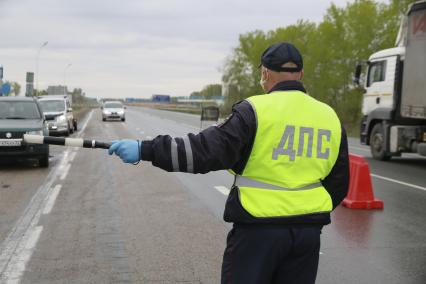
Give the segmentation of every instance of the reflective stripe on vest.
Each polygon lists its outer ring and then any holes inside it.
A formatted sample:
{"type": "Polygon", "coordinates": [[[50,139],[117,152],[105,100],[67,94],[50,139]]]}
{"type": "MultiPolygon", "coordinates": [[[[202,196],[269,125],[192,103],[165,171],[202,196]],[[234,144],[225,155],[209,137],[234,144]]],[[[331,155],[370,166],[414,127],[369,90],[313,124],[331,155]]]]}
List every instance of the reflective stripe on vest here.
{"type": "Polygon", "coordinates": [[[284,91],[247,98],[247,101],[251,104],[257,118],[257,130],[251,153],[245,168],[240,176],[236,176],[235,183],[239,191],[240,202],[245,210],[254,217],[264,218],[275,217],[285,217],[328,212],[332,211],[332,201],[330,195],[320,182],[329,174],[337,159],[340,146],[341,132],[340,121],[332,108],[299,91],[284,91]]]}
{"type": "Polygon", "coordinates": [[[235,181],[234,185],[236,186],[243,187],[249,187],[262,189],[277,190],[292,191],[307,190],[317,188],[322,186],[321,182],[319,182],[304,186],[296,188],[289,188],[277,186],[274,185],[261,182],[246,177],[240,176],[237,175],[235,181]]]}

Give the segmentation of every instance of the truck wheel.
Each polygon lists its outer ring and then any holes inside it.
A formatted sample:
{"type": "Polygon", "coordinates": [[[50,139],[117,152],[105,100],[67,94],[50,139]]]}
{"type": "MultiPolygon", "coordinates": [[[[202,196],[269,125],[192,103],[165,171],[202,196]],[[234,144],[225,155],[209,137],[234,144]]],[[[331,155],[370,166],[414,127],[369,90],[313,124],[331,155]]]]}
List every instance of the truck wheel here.
{"type": "Polygon", "coordinates": [[[384,136],[384,131],[383,127],[381,123],[377,123],[373,128],[370,135],[370,147],[371,153],[374,159],[380,160],[383,161],[390,160],[391,156],[386,151],[386,146],[385,148],[386,142],[384,136]]]}
{"type": "Polygon", "coordinates": [[[42,156],[39,160],[39,166],[43,168],[47,168],[49,165],[49,154],[48,154],[44,156],[42,156]]]}

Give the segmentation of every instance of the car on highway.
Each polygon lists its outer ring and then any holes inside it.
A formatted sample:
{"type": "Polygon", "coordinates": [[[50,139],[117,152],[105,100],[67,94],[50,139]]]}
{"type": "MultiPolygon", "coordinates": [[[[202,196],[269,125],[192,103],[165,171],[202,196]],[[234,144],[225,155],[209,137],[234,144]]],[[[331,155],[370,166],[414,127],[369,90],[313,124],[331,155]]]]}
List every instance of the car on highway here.
{"type": "Polygon", "coordinates": [[[105,101],[101,108],[102,110],[102,120],[105,121],[108,119],[119,119],[124,122],[125,120],[125,111],[126,107],[119,101],[105,101]]]}
{"type": "Polygon", "coordinates": [[[26,145],[22,139],[24,134],[44,135],[48,135],[48,131],[44,116],[37,100],[31,97],[0,97],[0,159],[12,159],[14,160],[26,158],[34,158],[38,160],[40,167],[48,167],[49,163],[49,145],[26,145]]]}
{"type": "Polygon", "coordinates": [[[77,121],[74,117],[69,97],[67,95],[61,96],[55,96],[49,95],[47,96],[43,96],[38,98],[40,104],[48,125],[49,135],[63,135],[68,136],[77,130],[77,121]]]}

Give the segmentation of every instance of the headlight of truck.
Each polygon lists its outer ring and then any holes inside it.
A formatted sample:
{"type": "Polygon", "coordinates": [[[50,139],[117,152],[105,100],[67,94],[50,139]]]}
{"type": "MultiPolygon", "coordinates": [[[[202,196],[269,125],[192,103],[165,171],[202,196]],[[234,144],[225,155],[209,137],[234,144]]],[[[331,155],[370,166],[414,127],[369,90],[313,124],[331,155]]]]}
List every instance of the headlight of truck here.
{"type": "Polygon", "coordinates": [[[37,130],[35,131],[29,131],[25,132],[28,134],[35,135],[43,135],[43,130],[37,130]]]}
{"type": "Polygon", "coordinates": [[[66,120],[66,116],[65,115],[61,115],[59,116],[58,116],[56,120],[58,121],[56,122],[65,122],[66,120]]]}

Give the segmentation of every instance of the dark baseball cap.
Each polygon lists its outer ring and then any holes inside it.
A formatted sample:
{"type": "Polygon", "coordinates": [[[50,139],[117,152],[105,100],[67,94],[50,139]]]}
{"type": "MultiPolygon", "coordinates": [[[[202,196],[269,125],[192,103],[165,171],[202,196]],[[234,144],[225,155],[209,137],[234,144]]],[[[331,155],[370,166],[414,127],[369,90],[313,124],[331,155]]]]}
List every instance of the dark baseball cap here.
{"type": "Polygon", "coordinates": [[[285,42],[274,44],[267,48],[263,53],[261,57],[261,65],[271,70],[278,72],[300,72],[303,68],[303,59],[300,53],[297,48],[293,45],[289,43],[285,42]],[[285,64],[290,62],[294,63],[297,67],[281,67],[285,64]]]}

